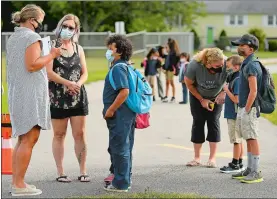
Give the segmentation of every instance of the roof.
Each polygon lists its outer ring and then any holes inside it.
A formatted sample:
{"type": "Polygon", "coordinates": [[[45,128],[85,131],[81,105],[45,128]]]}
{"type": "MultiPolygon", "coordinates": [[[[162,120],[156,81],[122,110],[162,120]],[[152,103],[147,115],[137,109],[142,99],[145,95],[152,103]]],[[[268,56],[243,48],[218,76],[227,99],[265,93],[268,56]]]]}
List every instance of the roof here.
{"type": "Polygon", "coordinates": [[[277,0],[259,0],[261,1],[255,0],[235,0],[231,1],[217,0],[202,0],[199,2],[203,2],[207,5],[206,6],[207,13],[211,13],[232,14],[276,14],[277,12],[277,0]]]}

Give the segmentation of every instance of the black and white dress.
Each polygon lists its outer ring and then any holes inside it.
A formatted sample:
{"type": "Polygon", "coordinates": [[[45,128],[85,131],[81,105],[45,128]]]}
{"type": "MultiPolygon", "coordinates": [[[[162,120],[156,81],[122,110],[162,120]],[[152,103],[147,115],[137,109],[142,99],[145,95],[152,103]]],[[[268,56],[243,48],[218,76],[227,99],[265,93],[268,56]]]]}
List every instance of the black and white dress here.
{"type": "MultiPolygon", "coordinates": [[[[87,94],[84,85],[82,85],[79,93],[75,95],[71,95],[67,87],[61,84],[56,83],[50,80],[49,85],[49,91],[51,110],[51,119],[62,119],[74,116],[83,116],[88,115],[88,103],[87,94]]],[[[66,57],[62,55],[53,61],[53,71],[62,77],[68,80],[77,82],[80,78],[82,73],[82,66],[80,62],[80,59],[78,51],[78,45],[74,43],[73,46],[74,52],[72,56],[66,57]]]]}

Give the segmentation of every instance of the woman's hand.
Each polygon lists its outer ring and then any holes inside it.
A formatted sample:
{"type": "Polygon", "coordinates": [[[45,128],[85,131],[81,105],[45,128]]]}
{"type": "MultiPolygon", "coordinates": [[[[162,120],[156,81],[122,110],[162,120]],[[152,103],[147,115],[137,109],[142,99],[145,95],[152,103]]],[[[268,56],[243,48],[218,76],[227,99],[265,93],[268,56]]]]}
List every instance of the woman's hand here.
{"type": "Polygon", "coordinates": [[[68,89],[70,94],[73,95],[75,95],[79,93],[80,91],[81,86],[77,83],[73,81],[69,81],[66,86],[67,86],[68,89]]]}
{"type": "Polygon", "coordinates": [[[201,103],[202,107],[208,110],[208,111],[212,111],[214,110],[209,107],[210,102],[211,103],[213,103],[213,102],[207,99],[202,99],[201,103]]]}
{"type": "Polygon", "coordinates": [[[52,56],[54,60],[55,58],[60,56],[61,54],[61,48],[62,47],[58,48],[52,47],[54,48],[51,48],[50,53],[52,56]]]}

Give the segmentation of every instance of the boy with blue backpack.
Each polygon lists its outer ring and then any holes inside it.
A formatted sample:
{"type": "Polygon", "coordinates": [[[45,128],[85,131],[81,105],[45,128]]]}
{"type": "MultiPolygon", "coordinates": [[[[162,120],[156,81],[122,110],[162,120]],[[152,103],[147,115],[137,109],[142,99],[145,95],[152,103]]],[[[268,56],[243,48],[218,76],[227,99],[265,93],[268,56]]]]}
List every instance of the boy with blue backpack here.
{"type": "Polygon", "coordinates": [[[148,112],[152,105],[152,89],[142,75],[127,63],[132,55],[132,45],[129,39],[122,35],[112,35],[107,40],[107,45],[108,49],[106,55],[107,60],[111,63],[111,67],[105,79],[103,94],[103,105],[104,103],[103,116],[106,121],[109,132],[109,153],[110,153],[114,176],[111,183],[105,185],[104,189],[108,191],[121,192],[128,192],[131,185],[132,153],[134,142],[134,134],[137,114],[146,113],[148,112]]]}

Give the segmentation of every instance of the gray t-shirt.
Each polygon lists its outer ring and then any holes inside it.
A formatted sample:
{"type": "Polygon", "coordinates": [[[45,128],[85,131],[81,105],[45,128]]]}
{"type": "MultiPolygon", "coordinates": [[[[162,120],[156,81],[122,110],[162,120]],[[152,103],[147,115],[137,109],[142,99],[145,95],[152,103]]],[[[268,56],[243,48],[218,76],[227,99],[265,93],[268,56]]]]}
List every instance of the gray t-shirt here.
{"type": "Polygon", "coordinates": [[[219,94],[222,89],[225,82],[230,72],[227,72],[226,65],[227,64],[224,64],[223,69],[221,73],[211,74],[208,70],[203,64],[196,61],[197,60],[192,60],[187,67],[186,71],[185,76],[193,81],[194,81],[194,85],[202,97],[208,99],[214,99],[219,94]]]}

